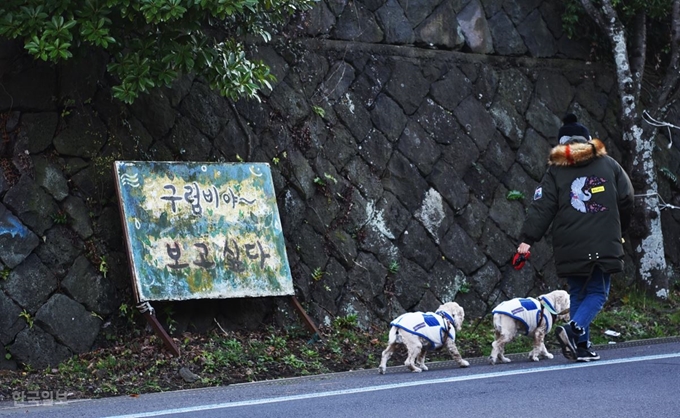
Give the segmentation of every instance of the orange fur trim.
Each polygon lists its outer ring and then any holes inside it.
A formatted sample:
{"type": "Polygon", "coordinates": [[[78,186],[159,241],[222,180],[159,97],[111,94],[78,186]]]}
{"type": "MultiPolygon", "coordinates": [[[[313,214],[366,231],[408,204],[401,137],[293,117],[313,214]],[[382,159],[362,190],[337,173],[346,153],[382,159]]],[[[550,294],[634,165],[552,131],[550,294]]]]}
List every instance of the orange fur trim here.
{"type": "Polygon", "coordinates": [[[551,150],[548,163],[551,165],[566,166],[582,163],[607,154],[604,143],[598,139],[593,139],[587,143],[573,143],[566,145],[557,145],[551,150]]]}

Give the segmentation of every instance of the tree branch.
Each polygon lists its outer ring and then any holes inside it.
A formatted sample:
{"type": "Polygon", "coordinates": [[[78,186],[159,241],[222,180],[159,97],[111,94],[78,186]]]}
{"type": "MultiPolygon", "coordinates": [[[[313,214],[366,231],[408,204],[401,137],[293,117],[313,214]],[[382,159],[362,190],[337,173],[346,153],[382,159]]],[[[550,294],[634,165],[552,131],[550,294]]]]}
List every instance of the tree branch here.
{"type": "Polygon", "coordinates": [[[677,98],[678,94],[678,82],[680,78],[680,73],[679,69],[680,61],[680,0],[673,0],[671,20],[671,51],[670,60],[659,92],[658,105],[664,116],[667,111],[669,99],[672,96],[677,98]]]}
{"type": "Polygon", "coordinates": [[[630,57],[626,37],[626,31],[613,6],[611,0],[601,0],[598,10],[590,0],[580,0],[588,12],[600,24],[600,28],[606,35],[611,43],[616,70],[619,94],[621,102],[620,119],[624,127],[624,141],[627,137],[626,129],[634,126],[639,115],[637,109],[641,87],[640,80],[635,78],[631,71],[630,57]]]}
{"type": "Polygon", "coordinates": [[[633,95],[638,99],[641,94],[641,88],[646,60],[646,44],[647,40],[646,21],[646,13],[643,11],[636,13],[633,24],[633,28],[629,36],[630,47],[628,56],[630,62],[631,72],[633,79],[633,95]]]}
{"type": "Polygon", "coordinates": [[[603,15],[600,10],[597,9],[591,0],[579,0],[589,16],[593,19],[598,26],[602,28],[607,28],[609,27],[606,23],[603,15]]]}

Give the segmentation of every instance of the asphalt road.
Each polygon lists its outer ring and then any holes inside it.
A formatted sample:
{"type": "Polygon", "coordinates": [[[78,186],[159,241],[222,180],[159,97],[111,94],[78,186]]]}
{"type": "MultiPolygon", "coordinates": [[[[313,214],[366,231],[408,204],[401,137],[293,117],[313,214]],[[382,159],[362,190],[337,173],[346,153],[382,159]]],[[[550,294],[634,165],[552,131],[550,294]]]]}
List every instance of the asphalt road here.
{"type": "Polygon", "coordinates": [[[522,355],[513,355],[513,363],[490,366],[485,358],[468,359],[472,365],[466,369],[459,368],[452,362],[431,363],[429,372],[410,373],[402,366],[390,367],[386,375],[379,375],[376,369],[202,389],[90,400],[71,401],[42,406],[8,403],[0,404],[0,416],[43,417],[228,417],[381,417],[522,417],[680,417],[680,338],[669,338],[626,343],[598,348],[602,360],[589,363],[568,362],[557,352],[554,359],[531,363],[522,355]]]}

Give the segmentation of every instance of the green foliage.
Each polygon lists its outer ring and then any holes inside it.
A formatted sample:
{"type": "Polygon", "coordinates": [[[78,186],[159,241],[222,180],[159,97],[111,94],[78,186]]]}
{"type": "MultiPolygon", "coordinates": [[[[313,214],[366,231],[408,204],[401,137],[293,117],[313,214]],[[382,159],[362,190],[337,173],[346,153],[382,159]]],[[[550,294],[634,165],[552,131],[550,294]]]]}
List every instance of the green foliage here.
{"type": "Polygon", "coordinates": [[[298,358],[293,354],[289,354],[291,355],[284,356],[282,360],[284,364],[285,364],[295,369],[304,369],[306,364],[305,363],[305,362],[298,358]]]}
{"type": "Polygon", "coordinates": [[[325,178],[333,182],[333,184],[337,184],[338,181],[337,180],[335,177],[327,173],[324,173],[324,178],[325,178]]]}
{"type": "Polygon", "coordinates": [[[580,20],[585,18],[584,12],[578,0],[568,0],[564,2],[565,10],[562,16],[562,25],[564,30],[569,38],[572,39],[576,36],[578,24],[580,20]]]}
{"type": "Polygon", "coordinates": [[[11,269],[10,269],[5,266],[0,271],[0,279],[5,280],[7,280],[9,276],[11,273],[11,269]]]}
{"type": "Polygon", "coordinates": [[[322,178],[318,176],[313,179],[313,182],[319,192],[325,196],[330,199],[331,195],[332,195],[331,190],[327,181],[331,181],[334,185],[338,182],[336,178],[330,174],[324,173],[322,178]]]}
{"type": "Polygon", "coordinates": [[[521,200],[525,197],[523,193],[519,191],[515,190],[512,190],[507,193],[506,198],[508,200],[521,200]]]}
{"type": "Polygon", "coordinates": [[[207,79],[211,87],[224,96],[234,99],[241,97],[257,97],[255,92],[264,87],[269,87],[274,78],[265,63],[248,59],[243,41],[248,36],[260,37],[267,43],[271,38],[270,30],[285,23],[293,13],[311,8],[315,0],[101,0],[3,0],[0,6],[0,37],[23,40],[26,50],[35,57],[44,61],[58,62],[73,57],[75,50],[94,47],[105,50],[113,56],[107,70],[118,79],[119,84],[113,87],[114,96],[130,104],[141,94],[156,86],[168,86],[182,73],[198,73],[207,79]]]}
{"type": "Polygon", "coordinates": [[[322,268],[317,267],[312,273],[311,275],[314,280],[316,281],[320,281],[324,274],[324,271],[320,269],[322,268]]]}
{"type": "Polygon", "coordinates": [[[61,113],[61,117],[64,118],[70,115],[71,113],[71,108],[73,108],[75,104],[75,100],[70,98],[65,100],[63,104],[61,113]]]}
{"type": "Polygon", "coordinates": [[[32,328],[34,321],[33,317],[31,316],[29,312],[24,309],[19,315],[19,317],[24,318],[27,323],[29,326],[29,328],[32,328]]]}
{"type": "MultiPolygon", "coordinates": [[[[614,7],[619,18],[625,27],[632,27],[638,13],[644,13],[647,18],[647,45],[650,56],[669,52],[670,26],[666,20],[671,16],[672,6],[672,0],[612,0],[611,2],[614,7]]],[[[609,43],[601,37],[604,35],[600,32],[594,32],[588,28],[593,23],[586,13],[580,0],[565,0],[565,9],[562,15],[562,28],[570,39],[586,38],[591,40],[593,44],[601,48],[609,43]]],[[[594,8],[599,8],[599,2],[595,1],[594,8]]],[[[605,49],[604,51],[611,53],[605,49]]]]}
{"type": "Polygon", "coordinates": [[[677,295],[672,295],[668,300],[660,300],[635,287],[616,288],[614,282],[611,287],[622,294],[610,296],[610,301],[595,319],[591,325],[591,338],[594,344],[606,344],[611,338],[604,336],[604,331],[611,329],[621,333],[620,339],[625,341],[664,337],[677,334],[678,316],[678,304],[677,295]]]}
{"type": "Polygon", "coordinates": [[[648,17],[654,19],[660,19],[670,15],[672,8],[672,0],[612,0],[611,2],[614,7],[621,18],[625,21],[633,19],[636,14],[642,11],[647,14],[648,17]]]}
{"type": "Polygon", "coordinates": [[[52,219],[55,224],[65,224],[68,222],[68,218],[67,214],[63,211],[60,210],[56,213],[51,215],[52,219]]]}
{"type": "Polygon", "coordinates": [[[287,346],[287,342],[286,339],[281,336],[279,336],[272,334],[266,338],[266,343],[272,347],[276,350],[283,350],[287,346]]]}
{"type": "Polygon", "coordinates": [[[248,360],[243,358],[242,359],[243,346],[241,342],[234,338],[220,338],[215,341],[216,344],[204,352],[201,360],[205,369],[212,372],[217,371],[230,365],[238,364],[242,364],[248,360]]]}
{"type": "Polygon", "coordinates": [[[666,167],[662,167],[660,170],[661,174],[672,182],[673,184],[678,185],[678,179],[677,177],[671,170],[666,167]]]}
{"type": "Polygon", "coordinates": [[[95,368],[99,370],[107,371],[111,371],[115,368],[117,364],[117,360],[114,356],[109,354],[109,355],[100,359],[96,361],[95,368]]]}
{"type": "Polygon", "coordinates": [[[398,271],[400,266],[396,260],[392,260],[394,261],[391,261],[389,267],[388,266],[389,273],[394,274],[396,274],[398,271]]]}
{"type": "Polygon", "coordinates": [[[64,362],[60,363],[58,367],[59,373],[67,377],[74,377],[88,374],[87,362],[81,360],[76,357],[72,357],[64,362]]]}
{"type": "Polygon", "coordinates": [[[103,275],[104,278],[106,278],[108,271],[108,265],[105,256],[102,256],[100,262],[99,266],[99,270],[103,275]]]}
{"type": "Polygon", "coordinates": [[[285,151],[284,151],[278,155],[272,158],[272,162],[274,165],[278,165],[281,161],[281,158],[287,158],[287,152],[285,151]]]}
{"type": "Polygon", "coordinates": [[[313,106],[313,109],[316,114],[321,117],[324,117],[325,115],[325,111],[322,107],[318,106],[313,106]]]}
{"type": "Polygon", "coordinates": [[[347,329],[351,329],[357,327],[358,323],[358,319],[356,314],[349,314],[346,316],[340,316],[336,317],[333,321],[333,327],[340,330],[347,329]]]}
{"type": "Polygon", "coordinates": [[[330,174],[326,173],[324,173],[324,178],[318,177],[318,176],[313,179],[314,184],[322,188],[326,188],[327,184],[326,180],[330,180],[333,184],[337,184],[337,182],[338,182],[336,178],[330,174]]]}
{"type": "Polygon", "coordinates": [[[129,306],[125,303],[121,303],[119,307],[119,315],[122,317],[126,318],[131,322],[133,322],[134,310],[129,306]]]}
{"type": "Polygon", "coordinates": [[[171,305],[167,305],[163,307],[163,312],[165,319],[165,323],[167,327],[170,334],[173,334],[176,330],[177,321],[173,318],[174,314],[175,314],[174,310],[171,305]]]}

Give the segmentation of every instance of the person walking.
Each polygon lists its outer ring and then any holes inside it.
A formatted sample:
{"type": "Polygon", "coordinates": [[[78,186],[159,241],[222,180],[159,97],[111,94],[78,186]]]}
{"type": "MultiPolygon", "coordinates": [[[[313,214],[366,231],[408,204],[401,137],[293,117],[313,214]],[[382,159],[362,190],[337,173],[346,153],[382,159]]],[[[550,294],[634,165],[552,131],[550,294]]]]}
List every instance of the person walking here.
{"type": "Polygon", "coordinates": [[[605,304],[609,294],[612,273],[623,271],[623,234],[629,225],[634,203],[634,192],[630,179],[619,163],[609,156],[603,143],[597,139],[592,139],[587,128],[579,123],[575,115],[567,114],[563,119],[564,124],[558,131],[559,144],[551,150],[548,161],[548,167],[540,183],[536,189],[521,230],[518,253],[526,256],[534,243],[542,238],[552,223],[553,252],[557,275],[568,282],[570,297],[570,322],[555,328],[555,332],[563,354],[568,359],[578,361],[600,360],[600,356],[590,347],[590,325],[605,304]]]}

